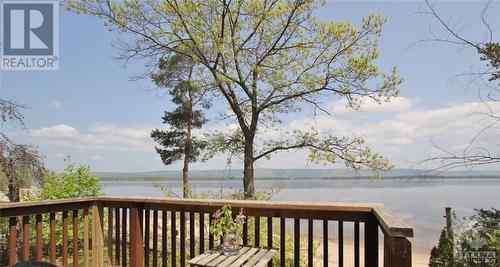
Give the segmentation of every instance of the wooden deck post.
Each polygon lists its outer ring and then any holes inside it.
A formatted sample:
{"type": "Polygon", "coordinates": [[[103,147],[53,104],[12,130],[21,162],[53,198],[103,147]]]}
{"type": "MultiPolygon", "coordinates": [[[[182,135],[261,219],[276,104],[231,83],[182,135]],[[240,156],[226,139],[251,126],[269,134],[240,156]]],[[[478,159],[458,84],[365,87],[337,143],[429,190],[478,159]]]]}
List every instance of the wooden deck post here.
{"type": "Polygon", "coordinates": [[[143,256],[144,252],[143,243],[143,231],[142,227],[143,213],[143,209],[135,207],[130,208],[130,267],[143,267],[143,256]]]}
{"type": "Polygon", "coordinates": [[[103,207],[97,203],[92,206],[92,267],[104,267],[104,256],[103,252],[104,248],[103,225],[103,207]]]}
{"type": "Polygon", "coordinates": [[[385,235],[384,240],[384,267],[411,267],[412,265],[411,257],[412,255],[411,243],[404,237],[392,237],[385,235]]]}
{"type": "Polygon", "coordinates": [[[364,228],[365,236],[365,252],[364,250],[365,256],[365,266],[371,266],[375,267],[378,266],[378,223],[376,219],[370,219],[365,222],[365,230],[364,228]]]}

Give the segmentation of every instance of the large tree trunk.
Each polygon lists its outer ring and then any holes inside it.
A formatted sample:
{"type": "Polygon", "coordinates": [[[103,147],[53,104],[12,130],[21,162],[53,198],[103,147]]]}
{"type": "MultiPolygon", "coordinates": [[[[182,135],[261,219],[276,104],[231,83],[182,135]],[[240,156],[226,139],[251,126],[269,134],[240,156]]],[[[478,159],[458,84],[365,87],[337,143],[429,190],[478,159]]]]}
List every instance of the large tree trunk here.
{"type": "Polygon", "coordinates": [[[8,185],[9,193],[9,198],[10,202],[20,202],[20,188],[18,183],[12,180],[16,179],[14,178],[10,178],[9,176],[9,187],[8,185]]]}
{"type": "Polygon", "coordinates": [[[244,176],[243,180],[244,188],[244,195],[245,199],[255,199],[254,192],[255,194],[254,177],[254,169],[253,140],[253,136],[245,137],[244,163],[244,176]]]}
{"type": "Polygon", "coordinates": [[[186,137],[186,141],[184,149],[184,155],[183,178],[183,198],[188,198],[189,196],[189,190],[190,192],[188,177],[189,165],[190,153],[192,153],[189,146],[191,145],[193,121],[193,105],[192,107],[193,100],[192,95],[190,89],[188,91],[188,113],[187,122],[186,137]]]}
{"type": "Polygon", "coordinates": [[[9,160],[6,165],[5,172],[6,177],[8,180],[8,187],[9,193],[8,197],[10,202],[20,202],[20,183],[15,173],[14,168],[9,160]]]}
{"type": "Polygon", "coordinates": [[[188,198],[189,196],[189,184],[188,179],[189,163],[187,158],[185,156],[184,160],[183,173],[183,198],[188,198]]]}

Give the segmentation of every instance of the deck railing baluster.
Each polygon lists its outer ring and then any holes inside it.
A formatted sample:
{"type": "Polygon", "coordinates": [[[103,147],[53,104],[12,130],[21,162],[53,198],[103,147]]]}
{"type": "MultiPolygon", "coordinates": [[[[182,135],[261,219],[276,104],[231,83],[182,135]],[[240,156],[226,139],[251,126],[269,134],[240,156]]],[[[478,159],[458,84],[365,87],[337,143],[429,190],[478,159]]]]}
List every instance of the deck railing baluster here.
{"type": "Polygon", "coordinates": [[[42,214],[36,214],[36,259],[37,261],[41,261],[43,256],[42,255],[42,245],[43,247],[42,240],[42,214]]]}
{"type": "Polygon", "coordinates": [[[243,246],[247,246],[248,244],[248,220],[245,220],[245,223],[243,224],[242,237],[243,246]]]}
{"type": "Polygon", "coordinates": [[[127,225],[128,217],[128,210],[127,208],[123,208],[122,211],[122,221],[121,219],[122,225],[122,245],[121,247],[122,251],[121,255],[122,255],[121,265],[124,267],[127,267],[127,233],[128,229],[127,225]]]}
{"type": "Polygon", "coordinates": [[[194,258],[195,254],[195,213],[191,211],[189,214],[189,243],[190,241],[189,248],[190,246],[189,256],[190,258],[194,258]]]}
{"type": "Polygon", "coordinates": [[[167,243],[167,219],[168,219],[166,210],[163,210],[162,213],[162,266],[165,267],[167,266],[167,248],[168,250],[167,243]]]}
{"type": "Polygon", "coordinates": [[[284,217],[280,218],[280,264],[281,266],[285,266],[285,248],[286,236],[285,227],[286,221],[284,217]]]}
{"type": "Polygon", "coordinates": [[[51,263],[55,263],[56,261],[56,242],[57,244],[56,235],[56,219],[55,213],[50,213],[50,218],[49,216],[50,224],[50,261],[51,263]]]}
{"type": "Polygon", "coordinates": [[[185,212],[181,211],[180,214],[180,226],[179,224],[180,232],[180,246],[179,244],[180,250],[180,266],[183,267],[185,266],[186,251],[185,238],[186,238],[185,233],[185,227],[186,223],[185,212]]]}
{"type": "Polygon", "coordinates": [[[300,265],[300,219],[296,219],[298,218],[294,219],[294,265],[295,267],[299,267],[300,265]]]}
{"type": "MultiPolygon", "coordinates": [[[[272,248],[273,246],[273,218],[271,217],[267,217],[267,244],[268,248],[272,248]]],[[[268,267],[272,267],[272,260],[268,263],[268,267]]]]}
{"type": "Polygon", "coordinates": [[[153,212],[153,266],[156,267],[158,266],[158,210],[155,209],[153,212]]]}
{"type": "Polygon", "coordinates": [[[63,221],[62,236],[62,260],[63,266],[68,266],[68,211],[63,211],[62,216],[63,221]]]}
{"type": "Polygon", "coordinates": [[[90,266],[89,249],[89,219],[88,210],[86,207],[83,212],[84,214],[84,247],[83,251],[84,261],[84,267],[88,267],[90,266]]]}
{"type": "Polygon", "coordinates": [[[313,246],[314,248],[313,239],[313,221],[314,220],[310,219],[308,221],[308,266],[311,267],[313,264],[313,246]]]}
{"type": "Polygon", "coordinates": [[[175,211],[171,211],[171,255],[171,259],[172,267],[175,267],[176,265],[177,254],[176,251],[176,238],[177,234],[176,225],[176,213],[175,211]]]}
{"type": "Polygon", "coordinates": [[[323,220],[323,266],[326,267],[328,266],[328,253],[329,255],[328,247],[329,243],[328,226],[328,220],[323,220]]]}
{"type": "MultiPolygon", "coordinates": [[[[210,231],[209,233],[209,249],[213,249],[214,247],[214,236],[210,231]]],[[[209,225],[211,224],[213,216],[213,213],[210,213],[209,220],[209,225]]],[[[246,239],[244,238],[243,238],[244,240],[246,239]]]]}
{"type": "Polygon", "coordinates": [[[29,239],[30,231],[30,217],[28,216],[23,216],[23,240],[22,238],[23,244],[23,251],[22,249],[23,259],[24,261],[28,261],[30,258],[30,237],[29,239]]]}
{"type": "Polygon", "coordinates": [[[343,251],[344,242],[343,229],[343,221],[339,220],[341,221],[338,221],[338,263],[339,267],[343,267],[344,260],[343,251]]]}
{"type": "Polygon", "coordinates": [[[145,213],[144,222],[144,227],[145,225],[144,232],[144,266],[148,267],[149,266],[150,246],[150,210],[147,210],[147,209],[143,212],[145,213]]]}
{"type": "Polygon", "coordinates": [[[260,218],[259,216],[255,216],[254,219],[254,245],[258,247],[260,246],[260,218]]]}
{"type": "Polygon", "coordinates": [[[359,247],[360,245],[360,238],[359,233],[360,235],[359,226],[359,222],[354,222],[354,265],[355,267],[359,267],[360,261],[359,247]]]}
{"type": "Polygon", "coordinates": [[[9,218],[9,265],[14,265],[17,261],[17,222],[18,218],[16,217],[13,217],[9,218]]]}
{"type": "Polygon", "coordinates": [[[78,210],[73,210],[72,213],[72,226],[73,230],[72,235],[72,246],[73,244],[72,253],[73,263],[73,267],[78,267],[78,254],[79,250],[78,243],[79,242],[78,227],[79,222],[78,217],[78,210]]]}
{"type": "Polygon", "coordinates": [[[120,242],[121,234],[121,229],[120,225],[121,219],[120,221],[121,215],[120,208],[115,208],[115,213],[114,211],[115,219],[115,260],[114,264],[118,267],[121,263],[121,240],[120,242]]]}
{"type": "Polygon", "coordinates": [[[113,209],[111,208],[107,208],[108,212],[107,220],[108,218],[107,225],[107,231],[108,237],[107,235],[107,240],[108,260],[107,258],[108,264],[109,266],[113,266],[113,259],[114,261],[113,254],[113,209]]]}
{"type": "Polygon", "coordinates": [[[200,254],[204,253],[205,249],[205,213],[201,212],[199,214],[199,252],[200,254]]]}

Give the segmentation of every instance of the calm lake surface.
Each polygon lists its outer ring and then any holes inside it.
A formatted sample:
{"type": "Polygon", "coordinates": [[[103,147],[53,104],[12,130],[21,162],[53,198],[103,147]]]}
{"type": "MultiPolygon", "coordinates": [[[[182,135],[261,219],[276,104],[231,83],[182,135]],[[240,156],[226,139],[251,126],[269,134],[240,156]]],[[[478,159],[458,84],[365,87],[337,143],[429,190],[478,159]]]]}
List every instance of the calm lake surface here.
{"type": "MultiPolygon", "coordinates": [[[[375,202],[382,203],[404,219],[414,227],[415,236],[412,240],[414,251],[428,253],[437,240],[444,223],[444,207],[452,207],[459,217],[472,215],[474,208],[500,208],[500,179],[448,179],[444,180],[434,179],[387,179],[379,181],[362,180],[294,179],[292,180],[256,180],[256,189],[266,189],[283,186],[282,190],[274,196],[272,200],[335,202],[375,202]]],[[[121,181],[117,182],[103,182],[105,194],[113,196],[163,197],[162,191],[154,187],[155,182],[133,181],[134,182],[121,181]]],[[[205,181],[194,181],[190,183],[196,192],[210,191],[217,192],[223,187],[225,192],[242,189],[242,181],[238,179],[233,180],[205,181]]],[[[158,183],[164,186],[171,187],[175,193],[181,193],[181,183],[172,181],[158,183]]]]}

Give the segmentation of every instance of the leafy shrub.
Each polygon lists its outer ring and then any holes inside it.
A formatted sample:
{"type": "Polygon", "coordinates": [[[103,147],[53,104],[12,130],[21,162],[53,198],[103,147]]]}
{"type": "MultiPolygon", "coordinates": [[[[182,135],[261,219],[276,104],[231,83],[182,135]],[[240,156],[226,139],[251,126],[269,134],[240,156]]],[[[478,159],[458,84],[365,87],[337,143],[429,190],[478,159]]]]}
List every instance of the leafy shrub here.
{"type": "MultiPolygon", "coordinates": [[[[90,166],[84,165],[75,166],[69,159],[65,159],[67,165],[63,173],[48,172],[44,178],[44,185],[39,194],[31,195],[22,201],[50,200],[97,196],[102,194],[102,187],[97,177],[90,173],[90,166]]],[[[8,262],[7,254],[8,248],[8,218],[1,218],[0,223],[0,266],[6,266],[8,262]]],[[[49,214],[43,214],[42,219],[44,226],[42,229],[42,240],[43,244],[49,244],[50,237],[49,220],[49,214]]],[[[62,245],[62,215],[60,211],[56,215],[56,224],[57,248],[60,252],[62,245]]],[[[83,217],[82,212],[80,209],[79,216],[78,235],[81,243],[83,239],[83,217]]],[[[72,212],[68,212],[68,232],[70,236],[73,230],[71,220],[72,212]]],[[[35,238],[36,234],[35,227],[30,227],[30,236],[35,238]]],[[[43,246],[43,255],[48,255],[49,251],[49,245],[43,246]]],[[[30,216],[30,225],[36,225],[36,220],[35,216],[30,216]]],[[[72,242],[68,242],[69,253],[72,253],[73,249],[72,242]]],[[[35,246],[31,246],[31,255],[35,254],[35,246]]],[[[89,214],[89,220],[91,220],[90,212],[89,214]]],[[[79,243],[79,248],[83,245],[79,243]]]]}
{"type": "Polygon", "coordinates": [[[476,266],[487,267],[491,267],[498,266],[498,256],[500,252],[500,211],[492,207],[491,209],[475,209],[476,213],[468,218],[457,219],[455,214],[453,214],[453,227],[451,236],[446,235],[446,230],[443,229],[437,246],[432,249],[429,264],[430,267],[452,266],[457,267],[472,267],[476,266]],[[493,252],[497,259],[474,259],[470,258],[470,252],[493,252]]]}
{"type": "Polygon", "coordinates": [[[63,172],[61,173],[50,172],[45,175],[44,180],[44,185],[39,200],[63,199],[97,196],[102,194],[102,186],[99,182],[99,178],[92,174],[88,165],[82,165],[76,166],[68,159],[66,159],[67,166],[63,172]]]}

